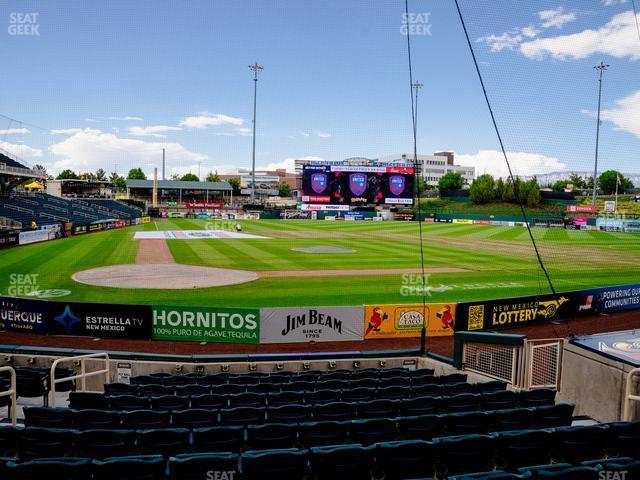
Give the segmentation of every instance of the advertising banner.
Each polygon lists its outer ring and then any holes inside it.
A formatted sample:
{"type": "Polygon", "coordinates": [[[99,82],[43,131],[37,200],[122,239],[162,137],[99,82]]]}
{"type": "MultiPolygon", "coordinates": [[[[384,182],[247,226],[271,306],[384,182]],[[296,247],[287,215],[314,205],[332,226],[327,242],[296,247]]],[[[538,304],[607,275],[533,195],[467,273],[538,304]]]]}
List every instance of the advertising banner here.
{"type": "Polygon", "coordinates": [[[566,211],[568,212],[583,213],[593,213],[597,212],[597,206],[589,205],[567,205],[566,207],[566,211]]]}
{"type": "Polygon", "coordinates": [[[460,219],[456,218],[452,220],[452,223],[457,224],[473,224],[473,220],[471,219],[460,219]]]}
{"type": "Polygon", "coordinates": [[[187,307],[153,306],[153,328],[152,339],[157,340],[173,340],[184,341],[258,344],[260,340],[260,311],[256,309],[204,307],[187,307]]]}
{"type": "Polygon", "coordinates": [[[579,296],[578,309],[578,314],[592,314],[596,313],[601,314],[627,310],[640,309],[640,284],[635,284],[621,286],[602,288],[580,292],[579,296]]]}
{"type": "Polygon", "coordinates": [[[206,208],[219,209],[223,207],[223,204],[220,202],[186,202],[185,204],[187,208],[206,208]]]}
{"type": "Polygon", "coordinates": [[[260,331],[260,343],[303,343],[313,341],[321,342],[326,341],[359,341],[363,339],[363,307],[308,307],[306,308],[266,308],[260,309],[261,326],[260,331]]]}
{"type": "Polygon", "coordinates": [[[55,234],[46,230],[34,230],[30,231],[19,232],[19,244],[21,245],[39,242],[48,240],[55,237],[55,234]]]}
{"type": "Polygon", "coordinates": [[[150,223],[151,219],[149,216],[144,216],[140,218],[140,222],[141,224],[150,223]]]}
{"type": "Polygon", "coordinates": [[[415,212],[398,212],[394,214],[394,220],[399,221],[413,221],[417,218],[415,212]]]}
{"type": "Polygon", "coordinates": [[[455,323],[456,304],[426,304],[426,316],[422,304],[415,305],[391,305],[365,306],[364,339],[393,338],[420,337],[423,323],[425,318],[427,319],[427,337],[442,336],[449,336],[453,335],[455,323]]]}
{"type": "Polygon", "coordinates": [[[133,339],[150,339],[152,327],[152,312],[150,306],[144,305],[101,304],[62,302],[50,302],[48,322],[48,329],[50,334],[133,339]]]}
{"type": "Polygon", "coordinates": [[[7,231],[9,232],[0,232],[0,248],[15,246],[19,243],[19,232],[7,231]]]}
{"type": "Polygon", "coordinates": [[[566,319],[575,316],[577,300],[576,293],[562,293],[482,302],[458,303],[457,308],[456,323],[455,327],[456,331],[492,330],[510,328],[537,323],[566,319]]]}
{"type": "Polygon", "coordinates": [[[31,300],[9,297],[0,297],[0,329],[9,331],[13,331],[26,333],[47,334],[47,327],[48,303],[45,301],[35,300],[31,300]]]}

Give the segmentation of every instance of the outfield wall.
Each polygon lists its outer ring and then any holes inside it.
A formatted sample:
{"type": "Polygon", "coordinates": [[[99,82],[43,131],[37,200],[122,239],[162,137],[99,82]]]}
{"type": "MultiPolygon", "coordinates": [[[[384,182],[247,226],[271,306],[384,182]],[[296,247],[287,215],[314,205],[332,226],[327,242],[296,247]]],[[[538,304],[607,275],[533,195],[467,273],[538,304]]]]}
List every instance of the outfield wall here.
{"type": "Polygon", "coordinates": [[[350,341],[391,338],[419,338],[426,318],[426,337],[451,336],[454,331],[493,331],[596,314],[603,314],[640,308],[640,284],[479,302],[390,305],[337,306],[262,308],[191,307],[158,305],[135,305],[50,301],[0,296],[0,329],[34,334],[84,336],[88,337],[254,344],[350,341]]]}

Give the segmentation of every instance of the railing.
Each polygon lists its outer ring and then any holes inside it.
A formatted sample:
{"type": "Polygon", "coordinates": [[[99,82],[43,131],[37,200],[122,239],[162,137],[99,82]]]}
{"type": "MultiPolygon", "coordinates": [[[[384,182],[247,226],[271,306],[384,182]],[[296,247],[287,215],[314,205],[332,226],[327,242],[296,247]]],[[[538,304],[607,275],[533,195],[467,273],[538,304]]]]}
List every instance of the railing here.
{"type": "Polygon", "coordinates": [[[66,382],[80,379],[80,391],[85,391],[86,387],[86,378],[105,374],[105,381],[102,383],[108,383],[109,377],[109,357],[107,353],[96,353],[71,357],[65,357],[55,360],[52,365],[50,371],[51,395],[51,406],[56,408],[56,384],[66,382]],[[80,373],[74,376],[58,378],[55,377],[55,371],[59,364],[65,362],[79,362],[80,369],[80,373]],[[90,372],[86,372],[86,360],[103,359],[105,368],[90,372]]]}
{"type": "Polygon", "coordinates": [[[559,391],[564,341],[560,339],[529,340],[523,335],[500,334],[484,332],[456,332],[454,339],[454,367],[470,371],[489,377],[505,381],[514,387],[527,389],[538,388],[555,388],[559,391]]]}
{"type": "Polygon", "coordinates": [[[10,396],[11,400],[11,403],[9,407],[12,425],[15,426],[16,424],[17,408],[17,392],[16,373],[14,368],[9,366],[0,366],[0,372],[9,372],[11,380],[10,385],[10,390],[0,392],[0,397],[10,396]]]}
{"type": "Polygon", "coordinates": [[[524,388],[554,388],[559,389],[560,383],[560,376],[564,343],[563,339],[539,339],[535,340],[527,340],[525,344],[525,365],[526,371],[524,388]]]}
{"type": "Polygon", "coordinates": [[[624,408],[623,417],[622,421],[630,421],[634,416],[631,412],[631,406],[632,402],[640,402],[640,396],[636,394],[632,394],[633,384],[633,380],[636,375],[640,374],[640,368],[633,368],[627,375],[625,393],[624,408]]]}

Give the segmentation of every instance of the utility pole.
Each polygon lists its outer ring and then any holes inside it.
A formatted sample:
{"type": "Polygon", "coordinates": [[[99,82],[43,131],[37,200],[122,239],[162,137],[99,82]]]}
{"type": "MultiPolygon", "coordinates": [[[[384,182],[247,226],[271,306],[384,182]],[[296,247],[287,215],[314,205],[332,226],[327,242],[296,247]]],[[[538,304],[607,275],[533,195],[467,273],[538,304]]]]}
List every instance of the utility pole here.
{"type": "MultiPolygon", "coordinates": [[[[418,106],[418,96],[420,90],[424,85],[417,81],[411,85],[415,92],[414,121],[413,120],[414,135],[418,136],[417,135],[418,106]]],[[[417,169],[417,152],[414,152],[414,169],[417,169]]],[[[420,168],[420,176],[423,177],[424,175],[424,166],[420,168]]],[[[417,183],[416,185],[417,189],[418,187],[417,183]]]]}
{"type": "Polygon", "coordinates": [[[163,181],[166,180],[165,171],[166,164],[165,161],[165,148],[163,148],[162,151],[162,179],[163,181]]]}
{"type": "Polygon", "coordinates": [[[595,156],[594,170],[593,181],[593,192],[592,205],[595,206],[597,202],[596,203],[598,180],[598,164],[599,142],[600,121],[601,103],[602,81],[604,71],[608,69],[609,66],[602,61],[597,65],[594,68],[599,74],[598,108],[597,117],[597,129],[596,133],[595,156]]]}
{"type": "Polygon", "coordinates": [[[252,205],[255,201],[255,154],[256,132],[256,115],[257,93],[257,88],[258,74],[264,70],[263,67],[258,65],[256,61],[254,64],[249,66],[250,70],[253,71],[254,77],[254,88],[253,111],[253,134],[252,157],[252,177],[251,200],[252,205]]]}

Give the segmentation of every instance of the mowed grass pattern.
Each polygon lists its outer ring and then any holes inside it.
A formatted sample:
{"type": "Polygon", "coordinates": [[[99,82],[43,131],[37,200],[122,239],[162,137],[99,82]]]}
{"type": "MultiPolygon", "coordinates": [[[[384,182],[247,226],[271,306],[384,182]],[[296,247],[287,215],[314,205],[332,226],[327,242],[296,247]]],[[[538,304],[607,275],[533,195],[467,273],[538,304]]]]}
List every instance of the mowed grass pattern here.
{"type": "MultiPolygon", "coordinates": [[[[182,305],[237,306],[350,305],[421,302],[421,296],[403,296],[402,286],[418,278],[383,274],[385,269],[420,268],[419,226],[414,222],[338,222],[291,220],[241,221],[243,232],[269,237],[268,239],[170,240],[168,244],[177,263],[259,271],[341,270],[380,269],[381,275],[349,275],[325,277],[285,277],[263,278],[242,285],[194,290],[161,290],[98,288],[77,283],[70,278],[75,272],[100,266],[134,262],[138,243],[132,239],[136,230],[195,230],[207,228],[207,220],[169,219],[154,223],[0,251],[0,292],[8,293],[16,274],[37,273],[39,289],[69,289],[72,293],[64,299],[121,303],[158,303],[182,305]],[[356,253],[334,254],[315,254],[294,252],[293,247],[329,246],[354,249],[356,253]]],[[[468,270],[460,273],[439,273],[429,275],[430,302],[490,299],[549,292],[549,287],[536,259],[526,228],[451,224],[423,224],[423,246],[426,268],[455,267],[468,270]]],[[[640,237],[634,234],[533,229],[542,256],[557,289],[563,291],[601,286],[640,282],[640,237]]]]}

